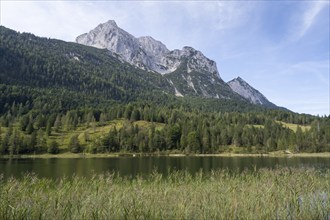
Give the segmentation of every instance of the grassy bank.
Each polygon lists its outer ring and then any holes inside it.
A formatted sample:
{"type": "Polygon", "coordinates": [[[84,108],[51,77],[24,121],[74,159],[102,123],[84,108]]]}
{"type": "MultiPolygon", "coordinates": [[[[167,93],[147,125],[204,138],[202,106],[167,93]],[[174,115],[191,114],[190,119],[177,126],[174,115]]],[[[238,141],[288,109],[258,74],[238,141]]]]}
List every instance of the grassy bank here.
{"type": "Polygon", "coordinates": [[[129,153],[131,152],[123,153],[125,152],[119,153],[99,153],[95,154],[87,153],[72,153],[68,152],[56,154],[37,154],[15,155],[0,155],[0,158],[42,158],[46,159],[51,158],[104,158],[119,157],[152,156],[159,156],[182,157],[188,156],[209,157],[213,156],[220,157],[330,157],[330,152],[314,153],[292,153],[288,154],[283,151],[278,151],[276,152],[272,152],[265,154],[238,153],[232,153],[210,154],[188,154],[190,155],[179,153],[164,152],[156,153],[129,153]]]}
{"type": "Polygon", "coordinates": [[[233,174],[226,171],[220,171],[206,175],[200,172],[194,176],[184,172],[174,172],[165,178],[160,174],[155,173],[147,178],[138,178],[130,180],[112,175],[100,175],[90,179],[78,177],[71,179],[50,180],[28,175],[22,179],[0,180],[0,219],[110,219],[218,219],[330,219],[330,172],[322,173],[315,170],[293,169],[277,169],[275,170],[261,170],[257,172],[247,172],[240,174],[233,174]]]}

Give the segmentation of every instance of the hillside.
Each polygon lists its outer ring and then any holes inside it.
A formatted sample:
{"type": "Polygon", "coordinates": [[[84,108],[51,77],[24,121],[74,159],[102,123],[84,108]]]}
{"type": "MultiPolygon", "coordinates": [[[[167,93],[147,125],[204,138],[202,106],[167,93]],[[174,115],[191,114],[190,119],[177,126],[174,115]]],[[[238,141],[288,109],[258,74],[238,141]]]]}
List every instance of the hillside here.
{"type": "Polygon", "coordinates": [[[40,38],[28,33],[19,33],[1,26],[0,29],[0,154],[54,153],[58,150],[76,152],[137,152],[150,153],[171,151],[189,153],[216,153],[236,149],[243,152],[265,152],[288,149],[299,152],[315,152],[330,151],[330,118],[299,114],[281,109],[271,109],[251,103],[231,91],[230,87],[219,78],[213,82],[221,87],[203,87],[204,81],[210,80],[206,75],[193,71],[188,72],[187,65],[181,65],[175,72],[162,75],[157,73],[143,70],[119,59],[106,49],[100,49],[53,39],[40,38]],[[184,83],[180,83],[179,76],[199,86],[186,87],[184,83]],[[177,97],[182,91],[186,91],[184,97],[177,97]],[[292,125],[296,126],[296,131],[287,127],[292,125]],[[218,94],[226,97],[210,98],[218,94]],[[196,91],[190,89],[195,87],[196,91]],[[211,94],[209,98],[206,94],[211,94]]]}
{"type": "MultiPolygon", "coordinates": [[[[103,106],[113,102],[127,103],[133,101],[143,100],[165,105],[169,103],[180,105],[185,104],[190,105],[190,103],[176,98],[177,90],[186,88],[177,81],[171,79],[176,76],[169,75],[165,77],[161,75],[139,69],[114,57],[109,51],[53,39],[40,38],[28,33],[21,34],[1,26],[0,55],[1,70],[0,75],[1,83],[0,88],[3,94],[0,98],[0,102],[3,107],[0,112],[5,113],[13,103],[30,103],[27,107],[41,110],[40,104],[45,111],[59,111],[77,108],[83,106],[103,106]],[[61,107],[56,106],[61,102],[61,107]]],[[[212,109],[219,111],[242,111],[260,108],[249,104],[243,99],[231,92],[229,88],[221,79],[216,82],[224,86],[220,93],[226,94],[233,99],[206,100],[195,95],[195,101],[206,104],[212,102],[217,104],[208,106],[212,109]]],[[[212,91],[213,87],[206,87],[209,93],[215,94],[217,90],[212,91]]],[[[187,89],[187,94],[194,96],[195,91],[187,89]]],[[[194,83],[198,79],[192,78],[194,83]]],[[[196,83],[203,83],[202,79],[196,83]]],[[[203,90],[196,90],[201,94],[203,90]]]]}

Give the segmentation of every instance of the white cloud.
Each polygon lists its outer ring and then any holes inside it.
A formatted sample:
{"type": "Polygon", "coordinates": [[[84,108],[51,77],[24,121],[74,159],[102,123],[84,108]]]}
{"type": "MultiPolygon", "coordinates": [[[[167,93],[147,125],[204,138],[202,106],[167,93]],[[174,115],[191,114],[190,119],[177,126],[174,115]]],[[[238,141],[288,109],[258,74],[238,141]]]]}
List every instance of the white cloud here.
{"type": "Polygon", "coordinates": [[[323,8],[328,7],[329,7],[329,2],[327,1],[313,1],[313,2],[309,4],[309,6],[305,12],[303,13],[300,21],[300,25],[298,27],[298,31],[297,38],[301,38],[302,37],[306,34],[313,24],[316,19],[318,14],[322,11],[323,8]]]}
{"type": "Polygon", "coordinates": [[[1,25],[21,31],[32,32],[37,35],[42,36],[63,39],[61,40],[73,41],[77,35],[87,32],[99,24],[105,22],[110,19],[115,19],[119,26],[136,36],[150,35],[162,41],[168,45],[170,49],[180,48],[187,45],[198,47],[198,45],[211,44],[207,39],[211,37],[219,39],[221,34],[230,29],[239,27],[248,21],[251,9],[253,4],[249,3],[242,4],[237,2],[215,1],[199,2],[201,1],[168,1],[164,2],[160,1],[96,1],[92,2],[88,1],[1,1],[1,25]]]}
{"type": "Polygon", "coordinates": [[[101,12],[87,2],[63,1],[48,1],[44,2],[40,1],[3,1],[1,4],[1,25],[23,32],[30,32],[39,36],[56,38],[68,41],[74,41],[75,37],[83,32],[88,27],[89,29],[93,28],[96,24],[107,20],[107,15],[101,12]]]}

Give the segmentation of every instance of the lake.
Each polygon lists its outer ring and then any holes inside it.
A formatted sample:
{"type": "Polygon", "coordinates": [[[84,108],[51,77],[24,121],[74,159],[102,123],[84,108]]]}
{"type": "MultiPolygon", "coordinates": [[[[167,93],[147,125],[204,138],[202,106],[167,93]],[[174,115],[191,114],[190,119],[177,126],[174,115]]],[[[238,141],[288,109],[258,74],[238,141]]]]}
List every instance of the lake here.
{"type": "Polygon", "coordinates": [[[138,175],[147,175],[155,171],[166,176],[169,170],[185,170],[193,174],[201,170],[206,173],[212,170],[225,169],[235,172],[240,172],[246,169],[251,170],[263,168],[290,167],[301,167],[305,168],[310,167],[318,169],[330,169],[330,158],[322,157],[294,157],[290,158],[284,157],[230,157],[208,156],[207,157],[199,156],[171,157],[169,156],[144,156],[140,157],[129,157],[107,158],[56,158],[44,159],[40,158],[30,159],[0,159],[0,174],[6,179],[12,176],[18,178],[27,173],[34,173],[39,177],[53,178],[68,177],[74,175],[87,177],[108,172],[116,172],[121,176],[134,177],[138,175]]]}

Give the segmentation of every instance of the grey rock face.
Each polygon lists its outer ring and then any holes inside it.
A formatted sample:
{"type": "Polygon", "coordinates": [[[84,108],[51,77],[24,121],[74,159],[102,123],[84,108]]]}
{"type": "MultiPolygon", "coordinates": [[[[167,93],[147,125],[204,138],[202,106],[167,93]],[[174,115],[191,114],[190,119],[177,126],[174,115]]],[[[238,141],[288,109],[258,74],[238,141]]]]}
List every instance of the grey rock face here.
{"type": "Polygon", "coordinates": [[[137,38],[118,27],[115,21],[111,20],[107,22],[99,25],[88,33],[82,34],[75,39],[77,43],[104,49],[105,48],[116,54],[118,54],[121,59],[144,70],[148,70],[163,74],[174,72],[179,67],[183,60],[187,60],[187,68],[188,72],[194,71],[206,73],[210,73],[214,77],[220,78],[217,70],[216,63],[204,56],[201,52],[189,47],[185,47],[181,50],[177,50],[169,51],[165,45],[149,36],[137,38]]]}
{"type": "Polygon", "coordinates": [[[148,58],[144,50],[140,47],[139,42],[135,37],[122,29],[118,27],[115,21],[111,20],[107,22],[99,25],[94,29],[87,33],[81,35],[76,38],[76,42],[82,44],[99,48],[103,49],[107,49],[112,52],[118,55],[123,60],[142,69],[147,69],[145,66],[152,62],[148,58]]]}
{"type": "Polygon", "coordinates": [[[82,34],[76,38],[76,42],[78,43],[103,49],[108,49],[111,55],[122,61],[125,61],[141,69],[162,74],[173,87],[173,93],[178,96],[197,96],[217,98],[243,98],[254,104],[267,105],[265,106],[276,107],[273,103],[269,102],[260,92],[256,90],[239,77],[227,83],[222,80],[217,69],[216,63],[203,55],[203,53],[188,46],[170,51],[162,42],[156,40],[149,36],[141,37],[137,38],[117,26],[115,21],[110,20],[107,22],[99,25],[88,33],[82,34]]]}
{"type": "Polygon", "coordinates": [[[237,93],[246,99],[250,101],[251,102],[249,103],[262,105],[270,107],[275,107],[275,104],[271,103],[264,95],[257,90],[255,89],[251,86],[245,81],[242,78],[238,77],[228,82],[227,83],[233,91],[237,93]]]}
{"type": "Polygon", "coordinates": [[[181,64],[183,60],[187,62],[187,72],[189,73],[193,71],[199,72],[202,73],[207,73],[216,78],[220,78],[217,68],[216,63],[212,60],[211,60],[206,57],[199,51],[194,49],[194,48],[185,46],[182,50],[174,50],[167,53],[163,60],[163,64],[167,67],[167,72],[165,73],[169,73],[175,71],[180,64],[181,64]]]}

